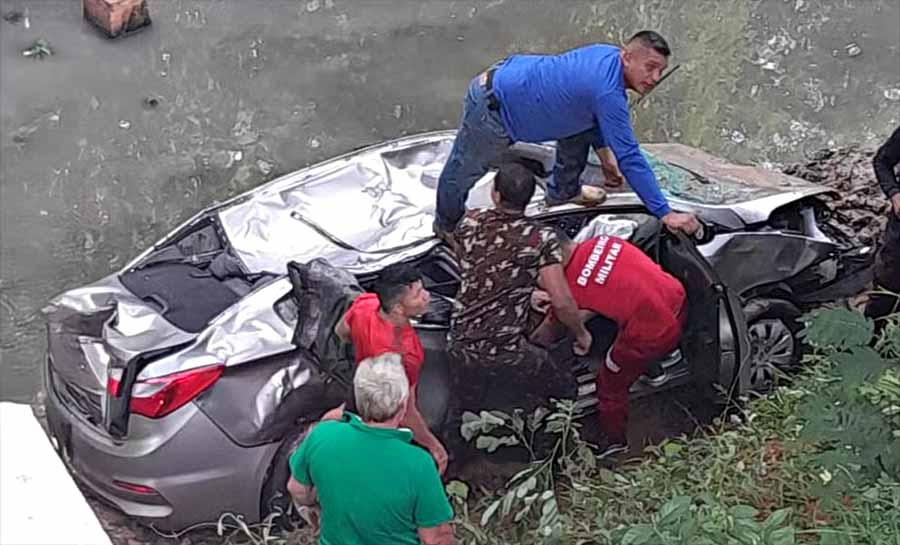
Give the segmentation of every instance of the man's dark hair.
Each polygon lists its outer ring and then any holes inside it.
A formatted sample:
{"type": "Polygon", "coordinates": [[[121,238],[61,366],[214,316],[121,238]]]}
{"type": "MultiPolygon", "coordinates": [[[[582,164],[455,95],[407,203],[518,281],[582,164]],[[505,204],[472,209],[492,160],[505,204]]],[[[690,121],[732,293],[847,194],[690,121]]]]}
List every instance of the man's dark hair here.
{"type": "Polygon", "coordinates": [[[534,174],[524,166],[516,163],[504,163],[499,166],[493,185],[499,194],[501,203],[510,208],[524,211],[534,194],[536,184],[534,174]]]}
{"type": "Polygon", "coordinates": [[[373,291],[377,294],[381,308],[385,312],[389,312],[392,307],[400,301],[408,287],[418,281],[422,281],[422,276],[418,269],[408,264],[402,263],[387,266],[381,273],[378,280],[373,287],[373,291]]]}
{"type": "Polygon", "coordinates": [[[650,30],[644,30],[638,32],[631,37],[627,43],[638,41],[646,47],[650,48],[668,58],[671,54],[670,48],[666,40],[657,32],[650,30]]]}

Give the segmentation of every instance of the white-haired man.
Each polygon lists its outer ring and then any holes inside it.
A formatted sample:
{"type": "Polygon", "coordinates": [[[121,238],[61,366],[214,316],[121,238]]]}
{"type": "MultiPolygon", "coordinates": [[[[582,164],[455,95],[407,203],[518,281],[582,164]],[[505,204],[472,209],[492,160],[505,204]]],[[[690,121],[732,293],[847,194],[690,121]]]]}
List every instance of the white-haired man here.
{"type": "Polygon", "coordinates": [[[321,505],[321,522],[320,545],[354,545],[401,544],[448,545],[456,542],[450,523],[453,513],[436,468],[428,452],[411,444],[412,432],[397,428],[405,416],[409,400],[409,383],[399,354],[388,353],[361,361],[354,376],[354,392],[359,416],[346,411],[341,421],[323,421],[315,426],[290,459],[291,474],[287,487],[297,505],[321,505]]]}

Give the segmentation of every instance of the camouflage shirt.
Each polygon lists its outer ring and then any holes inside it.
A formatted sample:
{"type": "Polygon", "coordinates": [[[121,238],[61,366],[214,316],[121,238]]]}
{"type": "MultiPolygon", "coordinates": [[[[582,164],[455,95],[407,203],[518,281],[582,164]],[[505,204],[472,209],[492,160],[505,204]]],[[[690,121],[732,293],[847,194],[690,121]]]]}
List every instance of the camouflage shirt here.
{"type": "Polygon", "coordinates": [[[472,356],[484,358],[483,365],[516,365],[522,358],[525,348],[531,294],[534,288],[541,268],[560,263],[562,259],[560,245],[552,229],[521,215],[491,209],[467,213],[454,235],[459,243],[459,258],[462,280],[458,298],[459,305],[454,309],[451,325],[451,340],[453,349],[464,351],[472,356]]]}

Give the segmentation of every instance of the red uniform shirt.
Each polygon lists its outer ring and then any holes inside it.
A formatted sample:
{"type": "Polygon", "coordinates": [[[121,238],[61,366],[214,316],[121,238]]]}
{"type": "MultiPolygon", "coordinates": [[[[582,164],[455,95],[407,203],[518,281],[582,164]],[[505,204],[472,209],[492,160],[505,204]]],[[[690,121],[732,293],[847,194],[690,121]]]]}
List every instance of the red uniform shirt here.
{"type": "Polygon", "coordinates": [[[399,327],[385,320],[379,312],[380,303],[376,293],[365,293],[356,298],[345,315],[344,319],[349,327],[357,364],[365,359],[388,353],[400,353],[410,386],[414,387],[417,383],[424,358],[424,350],[413,327],[408,324],[399,327]]]}
{"type": "Polygon", "coordinates": [[[651,325],[671,322],[679,314],[684,302],[684,290],[679,281],[665,271],[638,248],[623,239],[610,236],[601,236],[579,243],[566,269],[566,276],[575,301],[580,308],[596,312],[616,322],[621,331],[632,321],[651,325]]]}

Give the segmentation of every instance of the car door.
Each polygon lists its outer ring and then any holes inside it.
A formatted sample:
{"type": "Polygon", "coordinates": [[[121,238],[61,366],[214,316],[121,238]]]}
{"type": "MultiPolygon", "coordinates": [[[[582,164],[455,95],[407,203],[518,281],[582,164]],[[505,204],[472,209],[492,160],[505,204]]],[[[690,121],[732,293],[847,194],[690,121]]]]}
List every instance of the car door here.
{"type": "Polygon", "coordinates": [[[660,233],[658,261],[663,268],[681,281],[686,291],[688,308],[681,346],[683,354],[689,364],[696,383],[703,393],[725,403],[749,389],[749,343],[746,323],[738,297],[722,281],[703,256],[699,253],[693,240],[681,233],[672,234],[663,228],[660,233]]]}

